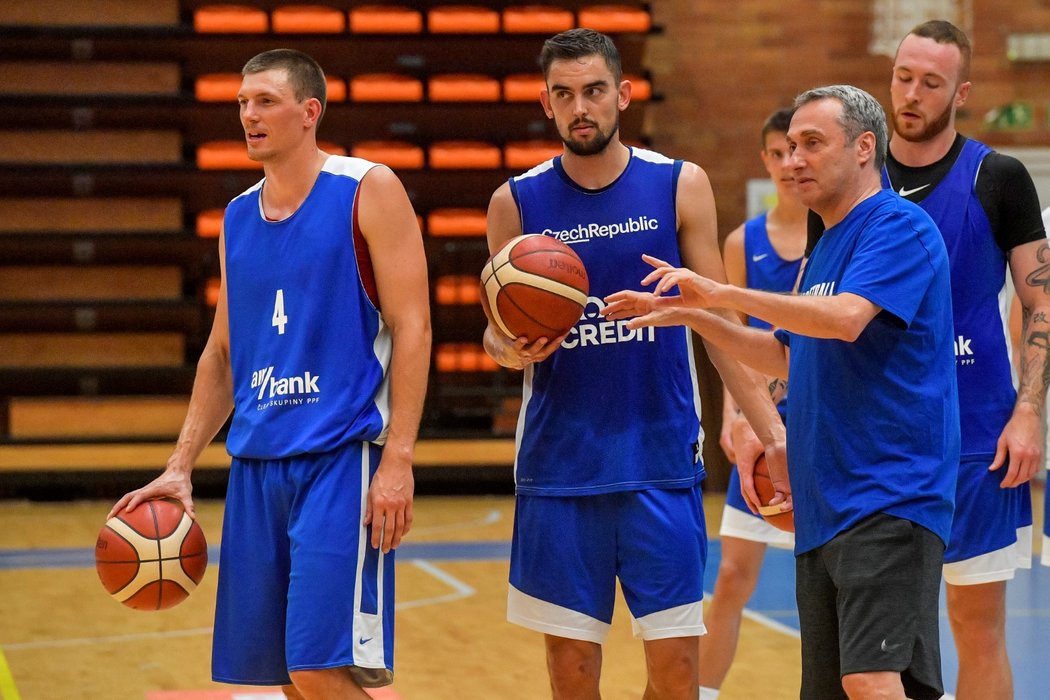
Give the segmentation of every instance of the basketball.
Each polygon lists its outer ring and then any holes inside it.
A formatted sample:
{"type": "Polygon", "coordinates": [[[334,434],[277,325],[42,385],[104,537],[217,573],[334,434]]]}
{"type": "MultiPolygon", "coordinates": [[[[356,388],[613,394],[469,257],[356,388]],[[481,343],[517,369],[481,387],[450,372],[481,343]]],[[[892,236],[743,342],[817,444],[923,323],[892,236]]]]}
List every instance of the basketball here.
{"type": "Polygon", "coordinates": [[[127,606],[139,610],[158,610],[170,608],[185,600],[203,578],[207,564],[207,544],[202,529],[185,511],[178,501],[170,499],[144,501],[130,512],[122,510],[105,524],[98,537],[96,545],[96,570],[105,589],[113,598],[127,606]]]}
{"type": "MultiPolygon", "coordinates": [[[[754,486],[763,506],[767,505],[775,496],[775,491],[764,455],[760,455],[756,460],[753,474],[754,486]]],[[[778,529],[788,532],[795,532],[794,524],[793,511],[783,512],[778,511],[771,514],[761,513],[764,520],[778,529]]],[[[779,508],[779,505],[774,507],[779,508]]]]}
{"type": "Polygon", "coordinates": [[[486,314],[502,333],[512,339],[524,336],[531,342],[541,337],[551,339],[561,336],[574,326],[580,318],[587,301],[589,284],[586,270],[581,259],[569,246],[554,238],[539,234],[526,234],[510,240],[486,262],[481,274],[481,301],[486,314]]]}

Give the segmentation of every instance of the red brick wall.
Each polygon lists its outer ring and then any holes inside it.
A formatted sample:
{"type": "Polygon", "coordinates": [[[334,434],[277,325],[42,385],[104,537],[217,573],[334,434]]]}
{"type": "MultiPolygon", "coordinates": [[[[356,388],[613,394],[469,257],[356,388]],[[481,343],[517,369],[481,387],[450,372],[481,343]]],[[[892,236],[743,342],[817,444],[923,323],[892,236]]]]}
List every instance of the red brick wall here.
{"type": "MultiPolygon", "coordinates": [[[[724,236],[745,218],[745,180],[765,176],[758,157],[758,133],[766,115],[809,87],[846,82],[869,91],[888,108],[891,58],[870,55],[872,0],[807,0],[803,2],[779,0],[656,0],[652,5],[654,20],[663,30],[648,41],[646,63],[662,101],[649,106],[645,126],[656,150],[700,164],[710,176],[717,204],[720,234],[724,236]]],[[[1050,101],[1050,62],[1014,65],[1006,57],[1006,36],[1015,32],[1050,32],[1050,0],[972,0],[974,57],[971,78],[974,86],[958,124],[960,131],[997,146],[1050,146],[1050,129],[1047,124],[1050,101]],[[1020,133],[989,132],[983,123],[986,112],[1011,100],[1029,100],[1035,108],[1035,129],[1020,133]]],[[[716,373],[707,362],[700,370],[705,411],[705,458],[712,488],[723,488],[727,465],[716,442],[720,423],[721,389],[716,373]]]]}

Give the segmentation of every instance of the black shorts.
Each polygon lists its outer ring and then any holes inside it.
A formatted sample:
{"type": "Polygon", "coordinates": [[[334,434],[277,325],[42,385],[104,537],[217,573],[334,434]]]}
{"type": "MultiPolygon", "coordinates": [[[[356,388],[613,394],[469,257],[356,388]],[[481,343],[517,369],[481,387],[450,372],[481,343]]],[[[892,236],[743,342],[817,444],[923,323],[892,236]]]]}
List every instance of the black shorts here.
{"type": "Polygon", "coordinates": [[[938,628],[940,582],[944,548],[943,542],[932,532],[914,522],[879,513],[862,520],[827,543],[796,558],[796,595],[800,618],[802,650],[802,699],[822,700],[847,697],[841,686],[841,677],[853,673],[890,671],[900,672],[907,697],[917,700],[936,700],[943,695],[938,628]]]}

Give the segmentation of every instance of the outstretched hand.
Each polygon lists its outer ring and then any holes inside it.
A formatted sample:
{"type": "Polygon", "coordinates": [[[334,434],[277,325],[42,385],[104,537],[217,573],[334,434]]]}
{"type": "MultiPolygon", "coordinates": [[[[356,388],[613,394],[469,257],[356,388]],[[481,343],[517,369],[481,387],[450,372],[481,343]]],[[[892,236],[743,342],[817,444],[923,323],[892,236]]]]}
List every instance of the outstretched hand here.
{"type": "Polygon", "coordinates": [[[642,260],[656,268],[640,282],[644,286],[652,284],[656,285],[653,291],[655,308],[668,307],[681,307],[706,308],[717,306],[715,296],[719,290],[723,286],[686,268],[675,268],[668,263],[655,257],[643,254],[642,260]],[[680,294],[669,296],[665,294],[677,285],[680,294]]]}

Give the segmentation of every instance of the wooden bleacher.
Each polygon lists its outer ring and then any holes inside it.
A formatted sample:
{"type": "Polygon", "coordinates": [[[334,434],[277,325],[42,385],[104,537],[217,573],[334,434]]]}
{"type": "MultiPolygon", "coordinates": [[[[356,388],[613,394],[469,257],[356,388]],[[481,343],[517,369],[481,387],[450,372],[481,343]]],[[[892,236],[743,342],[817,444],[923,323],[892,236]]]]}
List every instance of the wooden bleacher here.
{"type": "MultiPolygon", "coordinates": [[[[433,214],[451,208],[483,210],[492,191],[546,152],[539,145],[557,139],[536,100],[537,57],[542,39],[597,4],[575,0],[543,13],[512,2],[475,3],[477,12],[441,11],[450,2],[408,1],[400,14],[362,9],[376,2],[334,2],[347,23],[329,13],[275,12],[293,3],[263,0],[242,3],[255,11],[254,29],[197,31],[200,9],[215,3],[198,0],[82,0],[56,14],[51,0],[22,0],[0,6],[0,318],[0,472],[84,471],[161,466],[183,417],[197,357],[210,327],[209,287],[218,273],[216,240],[196,233],[197,215],[218,210],[261,177],[253,170],[199,168],[195,157],[203,143],[243,139],[233,101],[197,100],[198,79],[238,73],[246,58],[281,44],[313,54],[349,96],[330,102],[318,138],[348,152],[393,141],[409,145],[412,158],[399,173],[420,216],[429,223],[433,214]],[[423,86],[415,102],[353,99],[353,79],[365,73],[403,75],[423,86]],[[457,153],[446,145],[466,141],[484,143],[496,157],[481,161],[442,160],[457,153]],[[107,445],[101,458],[89,443],[107,445]]],[[[417,462],[424,465],[510,465],[520,374],[493,368],[475,353],[485,321],[475,298],[440,301],[433,295],[435,354],[441,348],[444,368],[432,372],[417,462]]],[[[488,254],[482,230],[423,227],[432,280],[445,276],[475,277],[488,254]]],[[[627,70],[642,77],[646,29],[625,29],[616,37],[627,70]]],[[[621,133],[628,142],[643,142],[644,109],[633,109],[623,115],[621,133]]],[[[217,443],[207,451],[203,466],[225,466],[225,454],[217,443]]],[[[597,15],[638,22],[646,3],[632,2],[626,15],[597,15]]]]}

